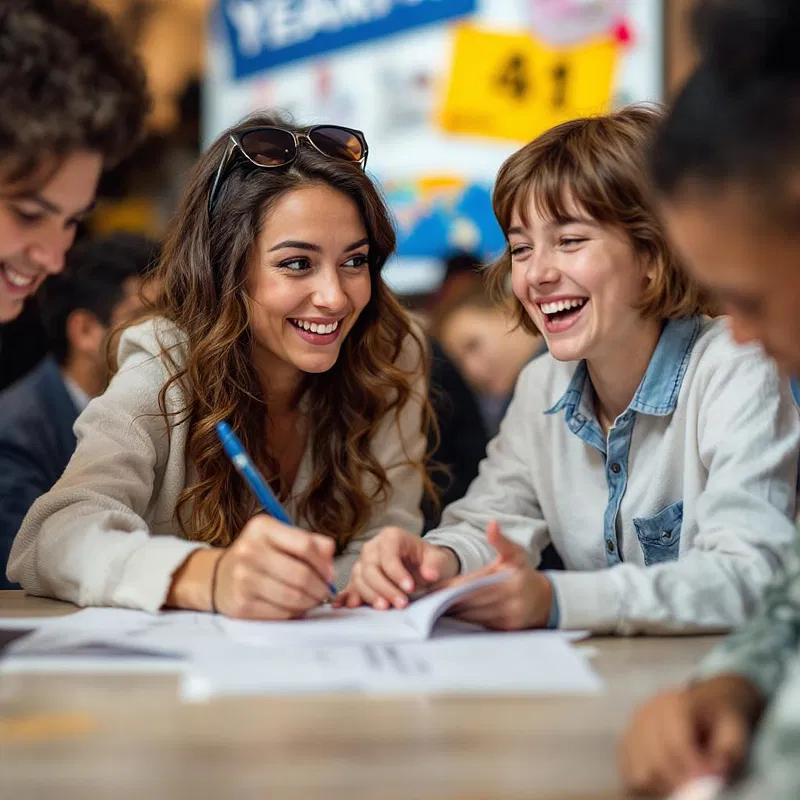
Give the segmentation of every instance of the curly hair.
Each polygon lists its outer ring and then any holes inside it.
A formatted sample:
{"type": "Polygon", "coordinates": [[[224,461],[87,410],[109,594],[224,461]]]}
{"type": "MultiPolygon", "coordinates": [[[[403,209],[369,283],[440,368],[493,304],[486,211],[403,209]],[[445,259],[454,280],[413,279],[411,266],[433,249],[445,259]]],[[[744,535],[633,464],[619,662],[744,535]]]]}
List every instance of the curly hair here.
{"type": "MultiPolygon", "coordinates": [[[[659,108],[643,105],[631,105],[606,115],[571,120],[548,130],[507,159],[498,174],[493,195],[493,206],[496,217],[504,232],[510,228],[513,214],[517,210],[525,223],[531,199],[540,215],[555,221],[571,217],[569,204],[574,203],[596,221],[625,231],[636,251],[650,257],[656,265],[656,276],[640,300],[639,309],[643,316],[665,320],[701,314],[714,314],[716,309],[708,294],[683,268],[669,244],[657,214],[647,168],[650,147],[664,114],[659,108]]],[[[500,301],[508,297],[508,277],[512,271],[509,247],[489,269],[488,284],[491,295],[500,301]]],[[[539,332],[521,302],[514,299],[518,322],[533,334],[539,332]]]]}
{"type": "MultiPolygon", "coordinates": [[[[257,169],[241,158],[226,177],[211,218],[207,209],[210,184],[228,143],[228,130],[199,158],[164,243],[161,260],[152,277],[160,293],[148,314],[170,319],[185,336],[185,364],[180,366],[167,345],[161,344],[162,357],[171,373],[158,398],[168,426],[189,422],[187,457],[195,464],[199,480],[182,492],[176,514],[184,537],[225,547],[232,542],[248,518],[249,494],[222,449],[215,431],[217,423],[227,419],[274,486],[281,488],[278,465],[267,440],[268,404],[256,371],[246,289],[250,258],[262,225],[277,200],[286,193],[310,185],[328,185],[356,203],[368,235],[371,297],[344,342],[336,364],[325,373],[305,375],[301,391],[308,404],[306,412],[312,423],[312,477],[298,504],[298,513],[314,530],[335,538],[339,551],[367,525],[373,504],[385,498],[389,485],[386,469],[373,455],[371,446],[378,425],[397,416],[412,399],[423,405],[421,432],[424,436],[435,423],[427,394],[416,396],[413,383],[428,372],[428,346],[381,278],[381,269],[395,248],[395,234],[385,203],[367,175],[356,165],[322,156],[310,147],[300,146],[294,163],[281,169],[257,169]],[[186,403],[178,412],[167,412],[167,392],[178,383],[186,403]]],[[[273,125],[300,130],[279,119],[262,115],[251,117],[239,126],[273,125]]],[[[417,468],[429,493],[433,489],[423,460],[406,455],[404,462],[417,468]]]]}
{"type": "Polygon", "coordinates": [[[98,151],[110,166],[127,155],[138,142],[149,107],[145,73],[142,66],[106,14],[86,0],[15,0],[0,3],[0,157],[4,166],[4,179],[10,183],[29,179],[41,169],[77,150],[98,151]]]}

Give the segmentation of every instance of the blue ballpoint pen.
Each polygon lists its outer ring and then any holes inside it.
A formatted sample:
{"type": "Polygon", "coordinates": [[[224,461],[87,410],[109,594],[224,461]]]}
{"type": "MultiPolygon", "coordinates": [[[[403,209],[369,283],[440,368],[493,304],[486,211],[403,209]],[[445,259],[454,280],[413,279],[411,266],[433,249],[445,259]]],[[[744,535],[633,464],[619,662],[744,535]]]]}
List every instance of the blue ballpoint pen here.
{"type": "MultiPolygon", "coordinates": [[[[293,525],[292,520],[277,499],[267,483],[255,466],[238,438],[228,423],[223,421],[217,424],[216,431],[224,449],[233,464],[264,509],[269,515],[287,525],[293,525]]],[[[332,595],[336,595],[336,587],[328,581],[328,587],[332,595]]]]}

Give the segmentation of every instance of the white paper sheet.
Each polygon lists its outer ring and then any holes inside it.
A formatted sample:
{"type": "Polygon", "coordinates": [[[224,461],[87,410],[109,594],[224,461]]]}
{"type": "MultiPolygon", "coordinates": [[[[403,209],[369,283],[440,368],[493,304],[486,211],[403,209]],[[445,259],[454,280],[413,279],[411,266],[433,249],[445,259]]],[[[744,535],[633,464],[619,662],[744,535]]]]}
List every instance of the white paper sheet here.
{"type": "MultiPolygon", "coordinates": [[[[470,592],[506,579],[508,574],[502,573],[483,578],[472,583],[432,593],[414,602],[405,610],[377,611],[371,608],[337,609],[327,606],[312,611],[305,619],[294,621],[264,622],[235,620],[202,612],[170,611],[153,614],[129,609],[107,608],[88,608],[71,615],[43,622],[32,635],[9,644],[3,655],[29,658],[51,656],[101,654],[104,649],[110,657],[131,656],[179,656],[198,659],[215,656],[221,649],[229,655],[233,647],[292,647],[323,644],[391,643],[429,638],[437,622],[446,609],[470,592]]],[[[463,633],[465,625],[445,619],[441,624],[442,631],[454,630],[463,633]]]]}
{"type": "MultiPolygon", "coordinates": [[[[533,653],[534,662],[520,673],[517,657],[528,658],[532,640],[524,637],[517,645],[511,636],[535,637],[567,643],[583,635],[575,632],[548,632],[507,635],[481,634],[483,629],[440,615],[467,592],[505,578],[501,575],[470,585],[425,596],[405,610],[379,612],[367,607],[353,610],[320,609],[298,622],[242,622],[202,612],[170,611],[154,614],[127,609],[90,608],[65,617],[26,620],[26,627],[37,628],[33,634],[11,642],[2,653],[0,672],[42,669],[57,671],[83,669],[116,671],[190,670],[196,695],[219,691],[442,691],[471,690],[504,691],[548,690],[554,678],[566,680],[566,688],[572,686],[570,673],[557,670],[540,675],[540,654],[533,653]],[[396,687],[391,681],[395,672],[403,678],[396,687]],[[196,682],[207,673],[212,683],[196,682]],[[460,665],[447,665],[450,659],[458,659],[460,665]],[[503,649],[499,656],[494,649],[502,643],[503,649]]],[[[577,654],[561,648],[561,662],[575,665],[577,654]]],[[[557,650],[560,645],[540,645],[557,650]]],[[[0,631],[6,621],[0,618],[0,631]]]]}
{"type": "Polygon", "coordinates": [[[564,636],[556,632],[537,631],[518,633],[487,633],[395,644],[366,644],[358,646],[323,646],[253,651],[253,656],[232,662],[221,658],[195,663],[182,677],[182,695],[187,701],[198,702],[217,696],[234,695],[333,692],[361,692],[387,694],[424,693],[588,693],[600,691],[602,683],[587,660],[574,650],[564,636]]]}
{"type": "MultiPolygon", "coordinates": [[[[173,657],[192,653],[194,648],[211,652],[229,640],[218,624],[218,618],[211,614],[178,611],[153,614],[127,609],[105,608],[88,608],[67,616],[40,620],[41,624],[31,625],[33,633],[10,644],[2,654],[7,658],[39,658],[53,656],[87,657],[93,659],[129,657],[154,658],[173,657]]],[[[22,626],[6,626],[6,620],[0,618],[0,630],[17,628],[22,626]]]]}

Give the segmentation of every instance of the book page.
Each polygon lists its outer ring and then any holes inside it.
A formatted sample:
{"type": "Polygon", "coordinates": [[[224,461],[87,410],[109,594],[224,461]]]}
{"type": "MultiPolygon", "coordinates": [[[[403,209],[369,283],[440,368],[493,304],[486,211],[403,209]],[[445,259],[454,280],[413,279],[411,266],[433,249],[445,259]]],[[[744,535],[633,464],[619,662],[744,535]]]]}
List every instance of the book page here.
{"type": "Polygon", "coordinates": [[[453,606],[460,600],[477,590],[503,582],[510,577],[510,573],[505,571],[460,584],[454,587],[434,592],[414,602],[405,610],[412,621],[412,625],[420,634],[420,638],[428,638],[436,622],[453,606]]]}
{"type": "Polygon", "coordinates": [[[364,606],[354,609],[339,609],[326,606],[311,611],[304,619],[290,622],[255,622],[224,619],[223,625],[230,636],[240,643],[273,645],[277,644],[324,643],[333,644],[375,642],[388,643],[425,639],[429,637],[438,619],[461,598],[478,589],[495,584],[507,579],[508,573],[503,572],[481,578],[473,582],[434,592],[414,601],[405,609],[392,609],[380,611],[364,606]]]}

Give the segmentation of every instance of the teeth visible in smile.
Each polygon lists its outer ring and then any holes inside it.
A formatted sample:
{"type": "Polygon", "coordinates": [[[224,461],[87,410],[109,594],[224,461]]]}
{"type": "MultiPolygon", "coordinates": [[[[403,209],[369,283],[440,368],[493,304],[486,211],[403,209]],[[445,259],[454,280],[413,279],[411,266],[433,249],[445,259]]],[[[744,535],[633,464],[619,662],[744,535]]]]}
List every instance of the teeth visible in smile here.
{"type": "Polygon", "coordinates": [[[35,276],[32,277],[26,276],[14,270],[10,266],[3,264],[3,269],[6,279],[13,285],[19,288],[26,288],[32,285],[35,281],[35,276]]]}
{"type": "Polygon", "coordinates": [[[574,298],[572,299],[564,300],[548,303],[543,303],[539,306],[544,314],[549,315],[573,308],[581,307],[587,302],[587,298],[574,298]]]}
{"type": "Polygon", "coordinates": [[[329,334],[333,332],[338,328],[339,322],[338,320],[328,324],[320,324],[303,320],[294,319],[290,319],[290,322],[297,327],[313,333],[323,334],[329,334]]]}

